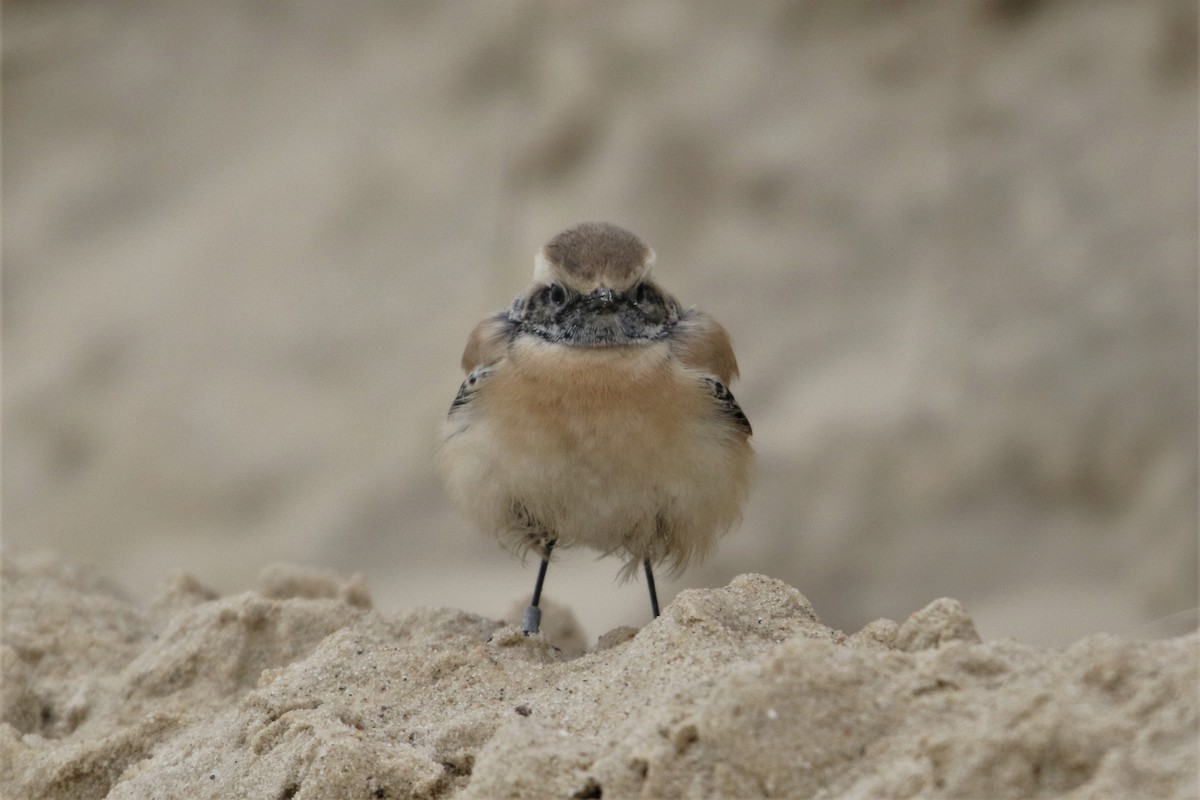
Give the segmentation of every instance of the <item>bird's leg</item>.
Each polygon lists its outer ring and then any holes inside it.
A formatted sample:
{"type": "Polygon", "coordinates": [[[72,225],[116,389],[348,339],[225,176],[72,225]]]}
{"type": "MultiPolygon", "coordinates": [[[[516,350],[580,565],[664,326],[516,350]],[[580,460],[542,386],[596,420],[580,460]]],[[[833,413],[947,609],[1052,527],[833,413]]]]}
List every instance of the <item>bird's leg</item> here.
{"type": "Polygon", "coordinates": [[[556,540],[549,540],[545,546],[536,581],[530,605],[524,610],[522,624],[523,632],[527,635],[538,632],[540,628],[541,612],[539,605],[545,577],[551,553],[556,540]]]}
{"type": "Polygon", "coordinates": [[[644,567],[654,619],[660,615],[660,611],[652,568],[650,558],[644,559],[644,567]]]}

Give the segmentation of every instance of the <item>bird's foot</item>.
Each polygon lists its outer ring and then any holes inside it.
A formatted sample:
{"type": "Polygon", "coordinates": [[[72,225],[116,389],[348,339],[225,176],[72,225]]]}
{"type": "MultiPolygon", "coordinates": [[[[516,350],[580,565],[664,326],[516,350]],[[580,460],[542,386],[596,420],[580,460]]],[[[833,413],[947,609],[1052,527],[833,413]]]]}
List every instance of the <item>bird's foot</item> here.
{"type": "Polygon", "coordinates": [[[541,614],[541,610],[538,606],[532,605],[528,605],[524,611],[522,621],[522,629],[525,635],[538,633],[540,628],[541,614]]]}

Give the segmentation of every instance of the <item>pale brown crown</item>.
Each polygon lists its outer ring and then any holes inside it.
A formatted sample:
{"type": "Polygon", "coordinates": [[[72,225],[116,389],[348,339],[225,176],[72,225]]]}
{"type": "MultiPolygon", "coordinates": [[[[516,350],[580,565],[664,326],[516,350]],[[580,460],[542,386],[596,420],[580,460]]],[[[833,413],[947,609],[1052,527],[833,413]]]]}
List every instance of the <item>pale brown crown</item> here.
{"type": "Polygon", "coordinates": [[[558,282],[582,293],[588,293],[603,285],[618,292],[629,289],[645,276],[654,260],[654,251],[634,234],[612,223],[582,223],[557,234],[542,249],[535,260],[534,281],[546,284],[558,282]]]}

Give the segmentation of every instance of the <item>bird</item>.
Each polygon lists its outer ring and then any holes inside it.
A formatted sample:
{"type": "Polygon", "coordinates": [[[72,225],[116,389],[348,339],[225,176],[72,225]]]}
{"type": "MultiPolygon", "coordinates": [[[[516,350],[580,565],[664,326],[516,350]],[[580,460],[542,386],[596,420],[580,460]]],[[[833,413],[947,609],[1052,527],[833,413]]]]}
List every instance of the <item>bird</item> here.
{"type": "Polygon", "coordinates": [[[552,237],[535,256],[532,281],[507,309],[488,314],[470,333],[460,362],[465,375],[442,426],[437,464],[451,501],[480,528],[521,558],[534,551],[541,560],[531,601],[524,611],[521,627],[526,636],[540,631],[540,601],[552,550],[582,545],[626,560],[619,577],[627,579],[644,569],[654,618],[660,611],[653,573],[656,566],[677,573],[710,554],[716,540],[739,522],[749,490],[753,459],[752,426],[728,387],[739,371],[728,333],[712,316],[695,308],[685,308],[651,275],[656,253],[635,234],[610,222],[585,222],[552,237]]]}

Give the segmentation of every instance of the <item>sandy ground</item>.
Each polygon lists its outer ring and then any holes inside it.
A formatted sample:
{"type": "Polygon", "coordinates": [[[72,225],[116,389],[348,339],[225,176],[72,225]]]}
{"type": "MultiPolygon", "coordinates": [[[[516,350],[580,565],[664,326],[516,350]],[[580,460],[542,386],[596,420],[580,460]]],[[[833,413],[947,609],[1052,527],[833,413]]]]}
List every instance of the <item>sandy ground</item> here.
{"type": "MultiPolygon", "coordinates": [[[[960,598],[985,637],[1066,645],[1093,631],[1144,639],[1195,627],[1197,596],[1196,8],[1192,0],[994,0],[590,3],[12,2],[3,4],[3,547],[9,557],[48,548],[110,576],[146,603],[163,576],[180,567],[224,595],[250,585],[266,565],[280,560],[364,575],[379,609],[448,606],[495,618],[531,589],[532,569],[507,557],[451,510],[430,467],[436,429],[461,378],[457,362],[468,331],[487,311],[505,306],[527,279],[536,247],[565,225],[606,218],[637,231],[658,250],[658,277],[685,302],[708,309],[732,331],[744,378],[733,388],[756,429],[757,481],[742,524],[710,562],[661,587],[665,600],[688,587],[721,587],[741,573],[765,573],[805,592],[832,626],[855,631],[876,617],[901,618],[938,595],[960,598]]],[[[613,584],[619,565],[564,551],[549,576],[548,596],[570,607],[588,636],[649,620],[643,588],[613,584]]]]}
{"type": "Polygon", "coordinates": [[[1197,634],[1197,586],[1197,9],[1193,0],[839,0],[647,2],[12,2],[3,3],[3,583],[0,587],[0,794],[6,798],[835,796],[842,797],[1195,797],[1197,788],[1197,634]],[[458,357],[471,325],[518,292],[544,239],[586,218],[623,223],[656,247],[659,279],[684,302],[710,310],[732,332],[744,376],[733,388],[756,429],[757,481],[742,525],[707,564],[660,586],[666,613],[650,625],[643,587],[613,584],[619,565],[564,551],[549,573],[546,637],[523,638],[510,625],[534,574],[467,527],[443,498],[431,468],[435,431],[460,380],[458,357]]]}
{"type": "Polygon", "coordinates": [[[16,799],[165,798],[840,797],[1200,797],[1200,637],[1135,642],[1098,634],[1063,649],[1045,649],[1009,640],[980,641],[972,620],[956,600],[937,599],[899,624],[881,618],[850,636],[821,624],[807,598],[777,579],[740,575],[724,588],[683,591],[652,625],[613,630],[586,648],[570,613],[549,609],[548,636],[525,637],[512,625],[449,609],[374,611],[362,580],[274,565],[263,572],[254,590],[220,598],[187,575],[175,574],[149,605],[131,602],[95,576],[61,561],[25,561],[4,566],[3,722],[0,726],[0,794],[16,799]]]}

